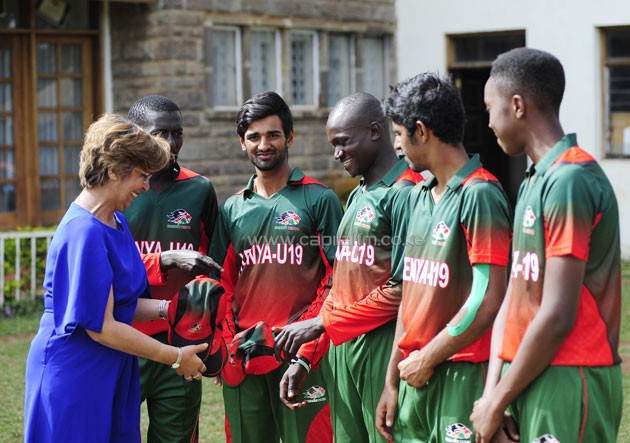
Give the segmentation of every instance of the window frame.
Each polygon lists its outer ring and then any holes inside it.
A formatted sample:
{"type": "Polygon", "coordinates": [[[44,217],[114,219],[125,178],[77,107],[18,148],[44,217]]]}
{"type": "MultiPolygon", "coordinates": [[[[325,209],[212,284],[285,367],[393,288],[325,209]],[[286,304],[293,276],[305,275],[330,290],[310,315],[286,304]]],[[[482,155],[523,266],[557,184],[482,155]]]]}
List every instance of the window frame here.
{"type": "Polygon", "coordinates": [[[296,110],[315,110],[319,108],[320,84],[320,69],[319,56],[320,50],[319,37],[319,33],[313,30],[299,29],[292,29],[289,33],[289,43],[287,56],[289,61],[289,76],[287,84],[287,91],[286,95],[291,107],[296,110]],[[312,103],[296,103],[292,101],[293,93],[290,85],[292,81],[291,72],[291,45],[293,41],[292,37],[295,35],[308,35],[312,36],[312,50],[311,54],[312,70],[312,103]]]}
{"type": "MultiPolygon", "coordinates": [[[[58,71],[53,74],[47,74],[44,78],[57,78],[57,105],[48,111],[57,114],[57,140],[42,142],[38,136],[35,140],[38,165],[40,160],[40,147],[44,145],[56,148],[58,153],[58,169],[56,174],[49,174],[43,175],[38,166],[38,188],[40,193],[39,210],[45,224],[54,223],[64,214],[74,198],[70,199],[66,196],[66,181],[78,180],[78,165],[76,174],[66,172],[65,153],[66,146],[82,147],[83,141],[83,134],[92,121],[91,111],[94,107],[93,89],[89,79],[93,78],[91,62],[89,55],[91,45],[87,40],[63,36],[41,36],[36,41],[35,48],[42,43],[50,43],[56,46],[56,64],[60,63],[61,45],[78,45],[81,50],[81,73],[62,73],[58,71]],[[81,87],[82,105],[78,107],[62,104],[62,90],[61,81],[65,78],[79,78],[83,81],[81,87]],[[82,133],[80,139],[70,140],[61,137],[64,133],[63,115],[68,112],[81,112],[82,133]],[[57,208],[42,208],[42,179],[57,180],[58,184],[57,191],[61,206],[57,208]]],[[[38,103],[36,114],[37,118],[42,108],[38,103]]],[[[40,74],[36,70],[34,74],[36,79],[40,78],[40,74]]],[[[37,91],[33,92],[37,98],[37,91]]]]}
{"type": "MultiPolygon", "coordinates": [[[[274,39],[275,63],[276,83],[273,89],[276,93],[282,94],[283,75],[282,68],[282,39],[281,32],[278,28],[262,27],[252,27],[250,30],[249,62],[251,67],[251,35],[255,32],[266,32],[273,33],[274,39]]],[[[249,86],[250,84],[250,95],[254,94],[250,79],[249,86]]]]}
{"type": "Polygon", "coordinates": [[[365,34],[358,37],[360,48],[359,47],[360,55],[360,67],[362,74],[360,89],[375,95],[378,98],[382,100],[386,98],[388,94],[388,87],[391,83],[390,66],[390,35],[377,35],[365,34]],[[369,39],[381,41],[383,49],[383,64],[382,68],[383,80],[383,90],[378,94],[372,91],[367,91],[365,76],[366,67],[365,60],[365,40],[369,39]]]}
{"type": "Polygon", "coordinates": [[[42,209],[39,168],[38,116],[36,62],[38,58],[36,46],[43,41],[68,42],[81,44],[82,48],[82,76],[84,80],[82,87],[83,100],[82,111],[82,136],[95,116],[102,114],[104,107],[104,77],[101,40],[103,29],[103,6],[95,3],[88,6],[88,28],[54,27],[41,27],[37,24],[35,2],[22,2],[17,17],[17,26],[5,26],[0,28],[0,39],[7,44],[14,45],[12,83],[14,84],[13,97],[14,107],[13,112],[14,142],[19,148],[15,150],[15,163],[17,183],[16,196],[16,207],[14,211],[0,212],[0,225],[4,229],[14,229],[19,226],[50,226],[56,224],[67,210],[64,199],[65,187],[62,191],[62,185],[67,175],[62,168],[57,176],[60,177],[58,193],[61,203],[60,208],[42,209]]]}
{"type": "MultiPolygon", "coordinates": [[[[612,152],[612,118],[613,113],[611,109],[610,72],[610,67],[626,67],[630,68],[630,50],[628,56],[609,57],[608,52],[608,33],[611,31],[623,31],[627,32],[630,38],[630,26],[620,26],[618,27],[610,27],[600,28],[601,68],[601,77],[602,129],[602,136],[603,158],[608,159],[620,159],[618,160],[630,159],[630,148],[627,153],[623,153],[623,146],[621,153],[612,152]]],[[[627,92],[630,93],[630,88],[627,92]]]]}
{"type": "Polygon", "coordinates": [[[391,79],[396,76],[393,70],[391,45],[394,37],[393,31],[384,30],[380,32],[368,31],[360,27],[341,28],[330,24],[315,28],[307,24],[288,25],[284,22],[272,21],[268,24],[251,23],[240,21],[208,21],[205,26],[204,49],[206,56],[205,66],[207,91],[206,112],[210,118],[229,118],[234,110],[238,110],[242,101],[253,95],[251,62],[252,64],[252,32],[274,32],[275,52],[276,85],[273,90],[283,96],[293,111],[303,116],[317,115],[329,111],[333,104],[328,103],[328,80],[326,76],[329,61],[328,46],[330,37],[338,35],[347,37],[350,55],[350,93],[363,90],[363,78],[364,62],[361,53],[361,38],[377,39],[383,48],[383,59],[377,62],[383,73],[382,98],[386,97],[391,79]],[[230,30],[236,34],[236,50],[237,82],[241,96],[239,106],[214,105],[211,92],[214,80],[213,75],[214,69],[211,65],[212,55],[212,35],[215,30],[230,30]],[[312,64],[309,81],[309,101],[305,103],[295,103],[293,99],[292,80],[292,42],[295,35],[308,36],[312,50],[308,57],[308,62],[312,64]]]}
{"type": "Polygon", "coordinates": [[[353,91],[357,91],[357,76],[356,39],[356,35],[352,33],[332,32],[328,32],[328,39],[327,52],[328,56],[326,61],[328,72],[326,90],[326,95],[324,99],[326,107],[330,108],[340,99],[344,96],[351,93],[353,91]],[[349,66],[348,65],[349,73],[349,92],[343,92],[341,97],[335,99],[333,103],[329,103],[330,93],[329,87],[330,75],[330,43],[331,37],[343,37],[347,39],[348,50],[349,54],[348,60],[349,66]]]}
{"type": "Polygon", "coordinates": [[[211,108],[217,111],[232,111],[240,108],[243,101],[243,64],[242,35],[241,28],[236,26],[214,25],[206,28],[206,42],[210,42],[209,48],[207,48],[207,57],[205,63],[205,69],[208,76],[206,84],[207,84],[208,101],[211,108]],[[235,67],[235,105],[216,105],[213,103],[214,99],[212,95],[212,91],[214,86],[215,70],[211,63],[213,54],[212,47],[212,42],[215,31],[234,31],[234,45],[235,51],[234,55],[235,67]],[[208,40],[208,33],[211,35],[208,40]]]}

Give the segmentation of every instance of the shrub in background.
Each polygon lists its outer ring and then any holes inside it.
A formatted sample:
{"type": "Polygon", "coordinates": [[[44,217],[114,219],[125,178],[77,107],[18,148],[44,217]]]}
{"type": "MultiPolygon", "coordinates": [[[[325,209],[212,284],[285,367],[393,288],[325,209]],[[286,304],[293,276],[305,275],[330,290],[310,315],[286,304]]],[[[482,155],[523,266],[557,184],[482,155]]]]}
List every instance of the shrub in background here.
{"type": "MultiPolygon", "coordinates": [[[[5,278],[3,290],[4,296],[3,315],[7,317],[15,315],[28,314],[35,311],[40,311],[43,305],[42,299],[43,293],[42,285],[44,276],[47,250],[47,243],[46,238],[35,238],[35,280],[35,294],[31,294],[31,243],[34,239],[26,238],[19,239],[4,239],[4,257],[2,257],[2,266],[5,278]],[[16,241],[20,241],[20,261],[19,278],[16,279],[16,241]],[[20,289],[20,299],[16,301],[15,296],[16,289],[20,289]]],[[[54,230],[54,228],[34,227],[18,227],[17,232],[33,232],[54,230]]]]}

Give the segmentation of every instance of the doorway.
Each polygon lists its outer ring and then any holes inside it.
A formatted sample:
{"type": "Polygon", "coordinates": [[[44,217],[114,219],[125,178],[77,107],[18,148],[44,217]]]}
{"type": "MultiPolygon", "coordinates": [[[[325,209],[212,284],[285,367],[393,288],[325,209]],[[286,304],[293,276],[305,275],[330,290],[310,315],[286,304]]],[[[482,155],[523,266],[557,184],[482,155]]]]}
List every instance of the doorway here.
{"type": "Polygon", "coordinates": [[[461,93],[466,113],[467,120],[464,137],[464,145],[468,154],[479,154],[483,166],[499,180],[507,194],[513,210],[520,185],[523,179],[527,164],[526,156],[510,157],[504,153],[500,147],[492,130],[488,127],[489,119],[483,99],[484,86],[489,76],[490,68],[475,68],[455,69],[451,71],[454,83],[458,86],[461,93]]]}
{"type": "Polygon", "coordinates": [[[484,87],[490,73],[491,64],[498,55],[511,49],[525,46],[525,31],[513,31],[506,33],[449,36],[449,71],[455,84],[461,93],[467,117],[464,138],[464,146],[469,154],[479,154],[484,167],[499,180],[507,194],[513,212],[520,185],[525,176],[527,165],[527,156],[508,157],[499,146],[492,130],[488,127],[489,119],[483,99],[484,87]]]}

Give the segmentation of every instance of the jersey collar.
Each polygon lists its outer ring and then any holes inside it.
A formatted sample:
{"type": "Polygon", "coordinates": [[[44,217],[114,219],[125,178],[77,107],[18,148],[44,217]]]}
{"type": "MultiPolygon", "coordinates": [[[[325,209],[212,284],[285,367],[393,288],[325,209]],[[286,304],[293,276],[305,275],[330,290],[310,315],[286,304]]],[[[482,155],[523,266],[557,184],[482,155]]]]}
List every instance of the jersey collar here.
{"type": "MultiPolygon", "coordinates": [[[[447,186],[450,190],[455,191],[462,185],[463,181],[471,175],[471,174],[482,166],[479,156],[479,154],[473,154],[470,158],[455,174],[447,183],[447,186]]],[[[434,176],[429,180],[421,183],[422,186],[426,187],[431,188],[437,185],[437,180],[434,176]]]]}
{"type": "MultiPolygon", "coordinates": [[[[371,188],[379,183],[383,183],[386,187],[391,187],[409,166],[408,165],[404,158],[400,158],[394,165],[379,181],[370,187],[371,188]]],[[[365,186],[365,179],[362,177],[360,180],[360,186],[365,186]]]]}
{"type": "Polygon", "coordinates": [[[577,137],[575,133],[565,135],[554,145],[550,151],[545,154],[538,164],[532,164],[526,172],[526,177],[528,178],[532,176],[536,173],[543,175],[551,166],[564,152],[572,147],[577,146],[577,137]]]}
{"type": "MultiPolygon", "coordinates": [[[[447,187],[453,191],[456,191],[462,184],[471,174],[482,166],[480,159],[479,154],[473,154],[470,158],[455,174],[447,183],[447,187]]],[[[429,183],[431,187],[436,185],[436,180],[434,176],[429,183]]]]}
{"type": "Polygon", "coordinates": [[[291,172],[288,180],[288,184],[295,184],[300,182],[304,179],[305,175],[299,167],[295,167],[291,172]]]}
{"type": "MultiPolygon", "coordinates": [[[[291,185],[299,183],[304,179],[305,175],[299,167],[294,167],[291,171],[290,175],[288,179],[288,185],[291,185]]],[[[254,181],[257,176],[255,173],[250,178],[246,186],[243,191],[244,195],[248,195],[254,193],[254,181]]]]}

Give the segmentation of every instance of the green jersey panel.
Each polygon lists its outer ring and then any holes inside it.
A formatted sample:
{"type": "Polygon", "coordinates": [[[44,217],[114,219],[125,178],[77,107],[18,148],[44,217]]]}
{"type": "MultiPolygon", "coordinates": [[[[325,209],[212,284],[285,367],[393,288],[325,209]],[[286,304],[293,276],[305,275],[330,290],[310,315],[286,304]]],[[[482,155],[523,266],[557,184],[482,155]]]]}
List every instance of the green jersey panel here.
{"type": "Polygon", "coordinates": [[[282,326],[299,319],[318,315],[332,269],[335,252],[335,236],[342,214],[341,204],[333,191],[305,175],[296,167],[291,173],[287,186],[268,199],[253,192],[254,175],[244,190],[232,196],[222,205],[210,253],[215,260],[223,265],[225,272],[218,276],[226,291],[226,296],[229,307],[224,331],[227,340],[231,340],[234,334],[251,326],[262,320],[271,325],[282,326]]]}
{"type": "Polygon", "coordinates": [[[338,345],[372,330],[396,318],[400,302],[402,287],[400,279],[392,277],[392,269],[402,257],[406,212],[409,208],[407,197],[413,186],[423,178],[410,170],[404,160],[399,160],[395,165],[378,183],[366,188],[363,182],[353,191],[348,200],[348,204],[337,234],[337,247],[333,275],[333,287],[321,313],[326,330],[334,344],[338,345]]]}
{"type": "Polygon", "coordinates": [[[617,202],[611,185],[601,168],[592,156],[578,147],[575,133],[563,137],[539,163],[530,167],[520,189],[515,214],[511,277],[511,295],[501,356],[505,360],[512,361],[524,335],[540,306],[543,294],[546,261],[550,257],[571,255],[587,263],[574,327],[552,361],[551,365],[584,366],[600,366],[611,365],[619,362],[618,348],[621,300],[619,218],[617,202]]]}
{"type": "MultiPolygon", "coordinates": [[[[154,299],[171,299],[193,276],[173,268],[166,274],[162,273],[159,264],[161,252],[169,250],[197,250],[207,254],[209,240],[212,236],[218,213],[217,197],[213,186],[207,178],[185,168],[180,168],[177,179],[160,192],[149,190],[141,193],[123,213],[128,220],[131,232],[145,264],[154,299]]],[[[156,321],[133,323],[136,328],[150,335],[165,331],[169,327],[162,321],[156,321]]]]}
{"type": "MultiPolygon", "coordinates": [[[[410,203],[413,207],[407,229],[407,239],[402,269],[403,290],[402,301],[402,316],[405,332],[398,344],[405,357],[411,352],[424,346],[444,328],[465,303],[472,287],[472,265],[480,263],[507,266],[511,232],[510,210],[506,196],[497,179],[482,167],[478,156],[473,156],[449,181],[445,192],[436,204],[430,191],[437,183],[434,177],[430,182],[418,185],[411,194],[410,203]]],[[[477,341],[451,357],[453,361],[463,361],[478,362],[487,360],[489,356],[490,330],[477,341]]]]}

